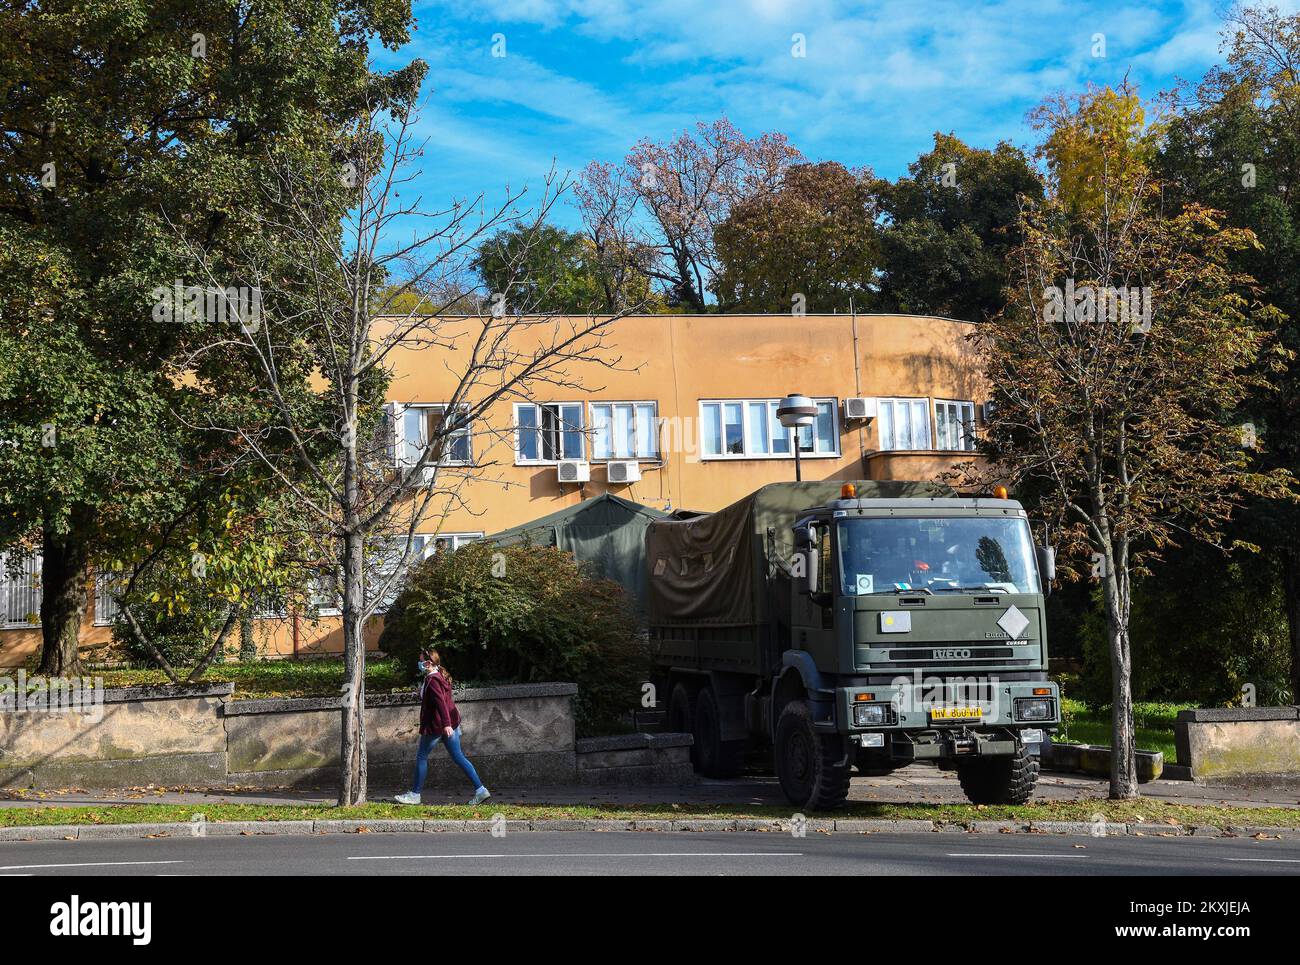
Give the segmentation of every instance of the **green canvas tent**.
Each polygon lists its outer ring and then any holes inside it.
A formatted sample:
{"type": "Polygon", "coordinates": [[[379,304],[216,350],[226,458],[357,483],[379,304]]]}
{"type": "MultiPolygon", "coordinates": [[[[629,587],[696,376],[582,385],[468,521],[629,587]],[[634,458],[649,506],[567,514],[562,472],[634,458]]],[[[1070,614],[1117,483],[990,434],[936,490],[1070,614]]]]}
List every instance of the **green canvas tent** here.
{"type": "Polygon", "coordinates": [[[644,608],[646,588],[644,545],[645,531],[652,521],[667,516],[664,512],[610,494],[605,493],[537,519],[491,535],[486,539],[501,545],[529,542],[535,545],[553,546],[573,553],[578,560],[591,563],[595,572],[620,584],[636,598],[638,605],[644,608]]]}

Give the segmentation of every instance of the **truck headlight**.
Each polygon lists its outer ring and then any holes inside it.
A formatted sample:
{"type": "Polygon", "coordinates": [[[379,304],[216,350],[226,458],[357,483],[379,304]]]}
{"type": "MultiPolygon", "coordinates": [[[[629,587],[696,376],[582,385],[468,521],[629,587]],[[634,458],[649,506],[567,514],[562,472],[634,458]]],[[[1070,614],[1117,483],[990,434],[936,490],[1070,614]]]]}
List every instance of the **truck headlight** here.
{"type": "Polygon", "coordinates": [[[887,704],[855,704],[853,708],[853,718],[855,726],[878,726],[883,725],[887,722],[886,711],[887,704]]]}
{"type": "Polygon", "coordinates": [[[1044,721],[1053,719],[1055,715],[1054,710],[1054,700],[1050,698],[1017,698],[1014,703],[1015,707],[1014,713],[1017,720],[1034,721],[1044,721]]]}

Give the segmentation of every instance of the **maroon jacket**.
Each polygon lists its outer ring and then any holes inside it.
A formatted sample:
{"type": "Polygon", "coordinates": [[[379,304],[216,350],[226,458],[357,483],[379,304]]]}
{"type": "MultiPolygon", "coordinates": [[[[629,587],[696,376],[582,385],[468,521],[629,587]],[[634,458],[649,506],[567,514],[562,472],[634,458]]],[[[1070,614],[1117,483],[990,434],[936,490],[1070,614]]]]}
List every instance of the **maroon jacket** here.
{"type": "Polygon", "coordinates": [[[452,688],[445,674],[439,672],[426,675],[421,694],[420,734],[444,736],[446,727],[457,728],[462,720],[452,697],[452,688]]]}

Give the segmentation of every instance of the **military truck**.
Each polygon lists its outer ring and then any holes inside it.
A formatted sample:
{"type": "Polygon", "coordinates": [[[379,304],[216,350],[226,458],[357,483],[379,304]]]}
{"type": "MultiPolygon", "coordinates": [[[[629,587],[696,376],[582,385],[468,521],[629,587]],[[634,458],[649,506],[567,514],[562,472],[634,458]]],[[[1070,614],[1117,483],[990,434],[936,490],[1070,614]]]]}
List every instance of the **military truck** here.
{"type": "Polygon", "coordinates": [[[831,810],[846,800],[852,768],[876,775],[919,760],[956,771],[967,797],[976,804],[1023,803],[1032,797],[1038,776],[1037,747],[1059,725],[1059,691],[1049,679],[1044,600],[1054,574],[1054,552],[1035,545],[1026,513],[1019,503],[1003,497],[961,497],[946,487],[895,481],[773,483],[717,513],[678,515],[650,523],[646,533],[647,607],[658,694],[667,696],[667,727],[693,734],[695,767],[705,775],[723,777],[737,774],[748,750],[770,746],[781,788],[794,806],[831,810]]]}

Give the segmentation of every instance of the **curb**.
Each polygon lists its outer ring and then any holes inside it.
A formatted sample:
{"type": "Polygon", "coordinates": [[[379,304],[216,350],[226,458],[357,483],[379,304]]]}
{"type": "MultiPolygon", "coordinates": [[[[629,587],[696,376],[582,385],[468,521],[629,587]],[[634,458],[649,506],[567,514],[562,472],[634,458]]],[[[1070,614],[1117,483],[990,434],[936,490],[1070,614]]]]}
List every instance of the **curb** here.
{"type": "MultiPolygon", "coordinates": [[[[155,823],[149,824],[49,825],[0,827],[0,842],[66,840],[121,840],[130,838],[391,833],[501,832],[561,832],[568,831],[701,833],[708,832],[794,833],[794,827],[789,819],[662,819],[622,820],[596,819],[478,820],[307,820],[155,823]]],[[[978,821],[966,823],[948,823],[919,819],[807,819],[803,823],[803,832],[869,835],[883,833],[1050,834],[1073,836],[1145,836],[1252,837],[1258,835],[1300,837],[1300,827],[1226,826],[1106,823],[1104,835],[1096,834],[1091,823],[1059,821],[1025,822],[978,821]]]]}

